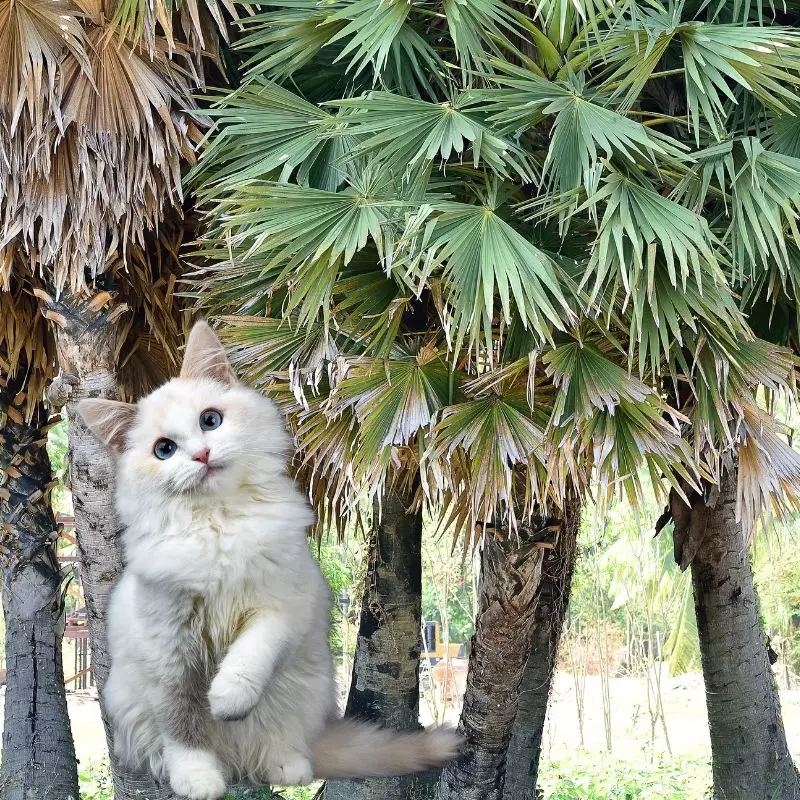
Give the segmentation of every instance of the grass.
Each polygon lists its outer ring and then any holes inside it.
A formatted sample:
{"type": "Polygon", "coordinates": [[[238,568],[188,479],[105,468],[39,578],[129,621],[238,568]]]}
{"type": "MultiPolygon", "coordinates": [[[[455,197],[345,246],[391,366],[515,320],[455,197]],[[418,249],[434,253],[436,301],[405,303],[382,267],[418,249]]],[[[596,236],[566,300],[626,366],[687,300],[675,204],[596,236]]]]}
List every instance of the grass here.
{"type": "Polygon", "coordinates": [[[703,759],[692,760],[663,758],[648,764],[646,758],[635,764],[589,752],[577,754],[568,761],[552,761],[544,765],[540,777],[540,786],[545,800],[708,800],[711,796],[711,772],[709,760],[703,759]]]}
{"type": "MultiPolygon", "coordinates": [[[[645,759],[636,764],[588,752],[578,753],[568,760],[549,762],[543,765],[540,781],[543,800],[710,800],[711,766],[706,759],[691,760],[662,758],[650,763],[645,759]]],[[[113,791],[107,762],[90,765],[79,774],[82,800],[113,800],[113,791]]],[[[315,785],[278,790],[273,794],[265,790],[237,790],[227,796],[225,800],[268,800],[280,798],[284,800],[313,800],[319,787],[315,785]]]]}

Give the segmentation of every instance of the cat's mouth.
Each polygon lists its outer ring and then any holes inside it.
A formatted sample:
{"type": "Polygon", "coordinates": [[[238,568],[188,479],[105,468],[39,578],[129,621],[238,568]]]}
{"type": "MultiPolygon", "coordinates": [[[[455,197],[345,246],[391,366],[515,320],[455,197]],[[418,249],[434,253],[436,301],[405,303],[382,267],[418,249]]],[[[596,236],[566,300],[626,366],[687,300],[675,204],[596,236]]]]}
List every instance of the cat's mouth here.
{"type": "Polygon", "coordinates": [[[218,464],[205,464],[201,476],[201,481],[207,480],[215,475],[219,473],[223,470],[223,466],[218,464]]]}

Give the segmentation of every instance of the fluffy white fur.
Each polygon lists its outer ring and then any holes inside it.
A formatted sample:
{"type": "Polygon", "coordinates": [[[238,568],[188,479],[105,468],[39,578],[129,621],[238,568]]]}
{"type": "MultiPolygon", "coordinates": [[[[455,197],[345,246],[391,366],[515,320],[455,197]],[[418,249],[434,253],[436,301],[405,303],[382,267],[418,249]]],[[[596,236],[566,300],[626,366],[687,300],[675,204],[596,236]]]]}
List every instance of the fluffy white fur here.
{"type": "Polygon", "coordinates": [[[134,406],[102,400],[83,401],[78,408],[89,426],[119,453],[116,504],[124,528],[126,566],[110,600],[108,633],[113,665],[103,695],[114,726],[116,752],[133,766],[147,766],[157,777],[168,778],[175,793],[196,800],[215,800],[231,781],[298,785],[319,777],[351,777],[409,772],[442,763],[456,754],[458,739],[445,730],[406,734],[384,732],[365,724],[337,721],[332,661],[328,646],[329,590],[308,548],[306,532],[313,512],[284,469],[292,445],[274,403],[236,382],[223,351],[210,328],[200,322],[190,337],[181,378],[170,381],[134,406]],[[159,437],[169,437],[179,448],[170,459],[157,460],[153,448],[159,437]],[[207,408],[222,413],[221,426],[203,432],[198,421],[207,408]],[[208,465],[192,457],[208,449],[208,465]]]}

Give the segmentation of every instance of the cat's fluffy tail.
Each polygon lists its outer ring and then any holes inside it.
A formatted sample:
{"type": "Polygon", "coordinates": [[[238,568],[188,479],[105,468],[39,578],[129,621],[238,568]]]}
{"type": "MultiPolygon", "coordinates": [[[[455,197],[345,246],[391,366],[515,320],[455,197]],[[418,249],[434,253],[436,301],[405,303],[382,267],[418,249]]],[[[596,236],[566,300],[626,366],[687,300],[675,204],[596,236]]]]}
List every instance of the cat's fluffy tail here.
{"type": "Polygon", "coordinates": [[[349,719],[342,719],[331,723],[312,748],[313,777],[320,779],[338,779],[400,775],[421,771],[446,764],[457,755],[463,742],[462,738],[451,729],[433,729],[410,732],[401,732],[383,728],[367,722],[349,719]]]}

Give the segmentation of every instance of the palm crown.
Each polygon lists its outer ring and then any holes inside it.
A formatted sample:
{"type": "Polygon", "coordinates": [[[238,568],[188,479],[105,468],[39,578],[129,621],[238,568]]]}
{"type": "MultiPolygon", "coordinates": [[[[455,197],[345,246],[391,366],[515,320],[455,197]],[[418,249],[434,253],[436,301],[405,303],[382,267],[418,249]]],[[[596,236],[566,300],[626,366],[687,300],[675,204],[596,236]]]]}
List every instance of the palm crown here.
{"type": "Polygon", "coordinates": [[[286,0],[249,17],[238,45],[245,77],[240,88],[213,97],[211,142],[193,175],[210,224],[201,254],[208,259],[196,287],[208,310],[226,316],[237,359],[251,380],[269,388],[284,403],[301,446],[300,466],[321,509],[349,510],[396,468],[421,475],[420,499],[461,530],[501,515],[512,526],[528,512],[596,481],[605,497],[619,488],[635,498],[644,467],[656,484],[683,490],[718,475],[725,454],[740,452],[740,516],[749,525],[787,490],[790,501],[799,487],[800,462],[756,400],[759,391],[794,392],[794,358],[783,346],[792,343],[800,169],[797,121],[800,39],[790,27],[762,24],[756,10],[739,4],[588,3],[435,2],[286,0]]]}

